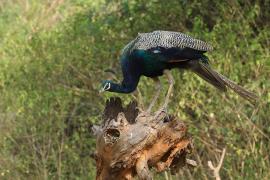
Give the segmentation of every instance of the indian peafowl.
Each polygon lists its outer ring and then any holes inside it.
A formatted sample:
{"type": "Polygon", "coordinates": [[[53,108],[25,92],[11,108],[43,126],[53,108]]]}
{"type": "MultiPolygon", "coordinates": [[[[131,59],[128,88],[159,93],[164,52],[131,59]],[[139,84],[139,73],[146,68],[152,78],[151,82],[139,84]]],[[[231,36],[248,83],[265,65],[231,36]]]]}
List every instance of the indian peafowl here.
{"type": "Polygon", "coordinates": [[[139,33],[137,37],[126,45],[122,50],[121,61],[121,65],[123,76],[123,80],[121,84],[118,84],[108,80],[103,81],[100,92],[107,91],[121,93],[130,93],[135,90],[142,75],[153,78],[157,88],[155,95],[147,111],[150,112],[156,101],[160,93],[161,85],[158,77],[164,74],[168,77],[169,83],[169,87],[164,104],[161,109],[162,110],[166,108],[168,104],[170,95],[172,92],[174,81],[172,76],[169,70],[175,68],[191,70],[206,81],[225,93],[228,87],[244,98],[253,103],[256,102],[257,96],[253,93],[248,91],[214,70],[210,66],[208,62],[208,57],[204,53],[213,49],[209,44],[185,34],[179,32],[163,31],[155,31],[148,33],[139,33]]]}

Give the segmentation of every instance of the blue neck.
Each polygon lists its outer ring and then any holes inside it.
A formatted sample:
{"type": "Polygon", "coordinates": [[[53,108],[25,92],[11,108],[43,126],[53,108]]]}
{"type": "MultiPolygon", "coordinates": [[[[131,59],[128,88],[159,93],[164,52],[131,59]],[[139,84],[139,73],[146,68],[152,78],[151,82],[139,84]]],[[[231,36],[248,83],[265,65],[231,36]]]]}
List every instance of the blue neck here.
{"type": "Polygon", "coordinates": [[[113,83],[111,83],[111,87],[109,91],[111,92],[124,93],[130,93],[134,91],[135,91],[135,90],[137,86],[139,81],[139,77],[135,79],[133,77],[132,81],[125,78],[122,82],[121,84],[113,83]]]}
{"type": "Polygon", "coordinates": [[[112,92],[123,93],[130,93],[134,91],[135,91],[136,88],[140,79],[140,67],[139,69],[140,64],[136,61],[132,60],[133,57],[128,52],[124,52],[121,58],[121,67],[123,75],[123,79],[124,78],[121,84],[111,83],[111,88],[108,90],[112,92]]]}

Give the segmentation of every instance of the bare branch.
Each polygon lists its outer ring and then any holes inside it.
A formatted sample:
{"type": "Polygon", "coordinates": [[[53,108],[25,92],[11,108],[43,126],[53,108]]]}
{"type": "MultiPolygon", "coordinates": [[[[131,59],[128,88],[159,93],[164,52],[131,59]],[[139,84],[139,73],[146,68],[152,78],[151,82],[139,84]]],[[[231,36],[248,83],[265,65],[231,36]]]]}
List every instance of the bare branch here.
{"type": "Polygon", "coordinates": [[[186,163],[189,165],[196,167],[197,166],[197,162],[191,159],[186,159],[186,163]]]}
{"type": "Polygon", "coordinates": [[[209,167],[213,172],[214,176],[216,179],[217,180],[221,180],[219,172],[221,168],[225,155],[226,151],[226,148],[224,148],[222,152],[222,153],[219,163],[217,167],[214,167],[211,161],[208,161],[208,165],[209,167]]]}

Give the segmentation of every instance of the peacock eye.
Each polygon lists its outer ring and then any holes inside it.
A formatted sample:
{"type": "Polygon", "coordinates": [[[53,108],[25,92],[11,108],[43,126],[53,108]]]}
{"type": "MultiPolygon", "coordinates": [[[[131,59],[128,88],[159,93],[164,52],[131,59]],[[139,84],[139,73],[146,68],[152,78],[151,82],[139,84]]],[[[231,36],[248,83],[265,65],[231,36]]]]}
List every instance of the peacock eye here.
{"type": "Polygon", "coordinates": [[[110,83],[106,83],[104,87],[104,89],[105,91],[110,89],[111,84],[110,83]]]}

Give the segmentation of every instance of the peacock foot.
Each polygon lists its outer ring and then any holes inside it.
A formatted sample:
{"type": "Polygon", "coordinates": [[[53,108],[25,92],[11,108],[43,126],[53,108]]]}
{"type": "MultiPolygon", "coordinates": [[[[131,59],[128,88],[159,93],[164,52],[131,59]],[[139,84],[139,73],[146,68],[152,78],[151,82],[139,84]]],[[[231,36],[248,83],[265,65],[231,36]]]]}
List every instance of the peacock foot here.
{"type": "Polygon", "coordinates": [[[163,115],[167,116],[167,111],[168,113],[167,109],[168,108],[164,106],[158,110],[155,114],[154,119],[156,119],[161,118],[159,117],[163,115]]]}
{"type": "MultiPolygon", "coordinates": [[[[151,112],[145,111],[141,111],[136,118],[137,119],[143,117],[151,116],[151,112]]],[[[135,119],[135,121],[136,121],[136,120],[135,119]]]]}

